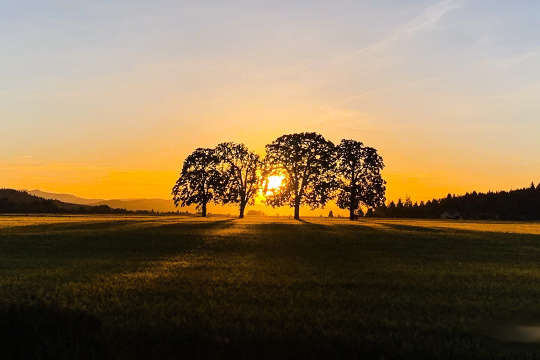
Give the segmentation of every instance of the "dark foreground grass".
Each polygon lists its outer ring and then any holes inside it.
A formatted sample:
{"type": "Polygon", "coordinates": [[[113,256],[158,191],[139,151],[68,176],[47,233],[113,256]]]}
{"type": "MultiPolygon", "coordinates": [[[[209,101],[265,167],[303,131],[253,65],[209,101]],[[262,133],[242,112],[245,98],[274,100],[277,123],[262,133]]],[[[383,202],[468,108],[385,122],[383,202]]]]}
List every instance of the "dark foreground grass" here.
{"type": "Polygon", "coordinates": [[[493,336],[496,327],[540,323],[540,235],[458,230],[398,223],[349,222],[312,219],[302,222],[260,218],[249,220],[175,218],[86,220],[0,228],[0,358],[73,359],[281,358],[502,358],[540,358],[540,345],[502,342],[493,336]]]}

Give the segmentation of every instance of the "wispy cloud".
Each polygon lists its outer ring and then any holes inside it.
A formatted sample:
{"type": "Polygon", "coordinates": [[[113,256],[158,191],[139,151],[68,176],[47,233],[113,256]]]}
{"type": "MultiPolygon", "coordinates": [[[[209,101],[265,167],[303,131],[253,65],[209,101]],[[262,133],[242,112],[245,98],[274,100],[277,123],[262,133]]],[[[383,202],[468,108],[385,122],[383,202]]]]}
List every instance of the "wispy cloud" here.
{"type": "Polygon", "coordinates": [[[410,34],[421,31],[431,28],[436,24],[448,13],[453,10],[461,8],[463,5],[463,0],[444,0],[436,4],[426,8],[422,14],[407,24],[405,26],[403,30],[406,34],[410,34]]]}
{"type": "Polygon", "coordinates": [[[343,105],[347,105],[355,101],[363,98],[370,95],[383,93],[388,92],[399,89],[406,90],[414,89],[416,87],[420,87],[440,81],[444,78],[440,76],[431,76],[433,77],[420,78],[409,81],[396,83],[392,83],[388,85],[375,88],[368,89],[358,94],[347,97],[342,102],[343,105]]]}
{"type": "Polygon", "coordinates": [[[399,26],[390,33],[390,35],[383,39],[358,50],[358,54],[374,53],[382,51],[388,48],[395,43],[410,38],[416,34],[433,28],[436,24],[440,22],[443,17],[452,11],[461,8],[465,0],[444,0],[427,7],[417,16],[408,22],[399,26]]]}
{"type": "Polygon", "coordinates": [[[512,55],[508,57],[494,60],[493,63],[496,68],[502,70],[506,70],[515,67],[532,60],[537,61],[536,58],[540,57],[540,47],[534,49],[512,55]]]}
{"type": "MultiPolygon", "coordinates": [[[[394,46],[412,39],[416,35],[420,33],[429,31],[442,21],[444,17],[454,10],[462,8],[466,0],[443,0],[426,7],[408,21],[396,27],[385,37],[380,40],[360,49],[346,57],[344,56],[339,59],[342,67],[344,63],[353,61],[358,62],[360,58],[365,68],[369,68],[371,74],[378,73],[382,74],[381,69],[387,68],[395,62],[397,58],[392,50],[394,46]]],[[[402,81],[398,78],[394,79],[389,79],[384,86],[377,85],[371,88],[367,88],[362,92],[346,97],[339,105],[346,106],[370,94],[391,91],[397,89],[409,89],[417,86],[421,86],[441,80],[441,76],[429,76],[421,78],[415,78],[412,80],[402,81]]]]}

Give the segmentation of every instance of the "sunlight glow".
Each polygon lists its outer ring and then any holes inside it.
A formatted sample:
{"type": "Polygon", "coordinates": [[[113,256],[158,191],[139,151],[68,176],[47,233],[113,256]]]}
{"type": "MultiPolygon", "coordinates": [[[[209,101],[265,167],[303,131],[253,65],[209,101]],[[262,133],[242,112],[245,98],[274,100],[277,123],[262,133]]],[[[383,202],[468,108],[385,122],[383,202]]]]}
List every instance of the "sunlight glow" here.
{"type": "Polygon", "coordinates": [[[255,199],[255,204],[264,204],[267,197],[272,195],[278,192],[283,185],[285,179],[285,175],[280,174],[276,175],[271,175],[267,177],[263,181],[263,185],[259,190],[257,195],[255,199]]]}
{"type": "Polygon", "coordinates": [[[284,179],[284,175],[274,175],[268,177],[267,180],[265,188],[265,193],[267,194],[270,192],[274,192],[279,189],[282,185],[284,179]]]}

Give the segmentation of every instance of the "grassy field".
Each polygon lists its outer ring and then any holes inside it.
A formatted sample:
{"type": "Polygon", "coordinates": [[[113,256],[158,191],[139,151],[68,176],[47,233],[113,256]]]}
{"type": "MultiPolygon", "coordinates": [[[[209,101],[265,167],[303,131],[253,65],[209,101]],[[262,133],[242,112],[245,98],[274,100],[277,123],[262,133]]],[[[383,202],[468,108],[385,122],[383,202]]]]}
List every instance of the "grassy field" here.
{"type": "Polygon", "coordinates": [[[427,357],[432,358],[536,358],[540,352],[535,335],[520,336],[521,326],[540,325],[540,223],[456,222],[413,220],[367,220],[352,222],[342,219],[306,219],[300,223],[284,218],[249,218],[241,220],[223,218],[107,216],[60,216],[56,217],[0,216],[0,339],[5,358],[97,358],[143,359],[208,358],[355,358],[364,355],[375,358],[427,357]]]}

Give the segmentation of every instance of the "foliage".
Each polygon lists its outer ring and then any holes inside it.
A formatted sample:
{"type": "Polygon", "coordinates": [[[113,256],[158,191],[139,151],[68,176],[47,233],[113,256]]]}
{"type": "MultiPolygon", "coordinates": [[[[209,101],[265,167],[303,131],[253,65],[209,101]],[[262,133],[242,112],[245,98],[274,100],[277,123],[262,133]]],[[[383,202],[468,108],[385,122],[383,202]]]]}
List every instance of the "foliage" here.
{"type": "Polygon", "coordinates": [[[114,209],[106,205],[94,205],[96,206],[74,204],[62,202],[57,200],[47,199],[32,195],[25,191],[21,191],[10,189],[0,189],[0,213],[53,213],[76,214],[112,214],[129,213],[124,209],[114,209]]]}
{"type": "Polygon", "coordinates": [[[365,147],[361,142],[353,140],[342,140],[336,149],[337,157],[335,170],[339,186],[336,202],[339,207],[343,209],[349,209],[351,220],[355,217],[360,205],[364,205],[370,208],[376,207],[384,203],[385,199],[385,182],[380,173],[384,166],[382,157],[377,153],[376,149],[369,147],[365,147]]]}
{"type": "Polygon", "coordinates": [[[221,202],[225,204],[230,203],[239,203],[240,211],[239,217],[243,218],[246,205],[254,203],[254,198],[259,188],[259,178],[257,173],[259,169],[260,161],[258,155],[252,152],[243,144],[237,144],[230,142],[219,144],[215,150],[216,155],[220,161],[219,170],[224,178],[224,187],[220,195],[221,202]]]}
{"type": "Polygon", "coordinates": [[[211,201],[219,202],[223,204],[239,203],[239,217],[243,218],[246,205],[253,204],[257,192],[262,189],[267,204],[273,207],[287,205],[294,208],[294,218],[299,219],[300,205],[308,205],[313,209],[324,205],[335,196],[335,191],[339,188],[337,203],[341,208],[350,208],[351,218],[358,216],[361,204],[370,207],[375,207],[384,201],[385,183],[380,173],[384,165],[382,159],[374,148],[364,147],[362,143],[352,140],[343,140],[338,148],[318,133],[303,132],[281,136],[266,146],[266,155],[263,162],[243,144],[228,142],[222,143],[213,149],[198,149],[186,159],[181,175],[173,189],[175,205],[185,205],[195,204],[203,209],[203,217],[206,213],[206,204],[211,201]],[[273,176],[277,177],[281,183],[277,188],[268,189],[268,179],[273,176]]]}
{"type": "Polygon", "coordinates": [[[335,147],[332,142],[328,141],[320,134],[304,132],[281,136],[266,146],[265,168],[265,175],[285,174],[284,183],[277,193],[267,197],[267,203],[272,206],[288,205],[295,208],[295,219],[299,219],[299,209],[301,205],[306,204],[313,208],[325,205],[330,198],[335,187],[335,181],[331,173],[334,163],[334,153],[335,147]]]}
{"type": "Polygon", "coordinates": [[[226,180],[218,169],[219,159],[214,149],[206,148],[198,148],[185,159],[179,178],[173,188],[172,193],[175,205],[188,206],[194,204],[202,210],[202,215],[206,216],[207,203],[218,199],[223,192],[226,180]]]}
{"type": "Polygon", "coordinates": [[[495,192],[481,193],[474,192],[459,196],[449,194],[446,198],[432,200],[414,204],[409,199],[403,203],[400,198],[397,204],[391,202],[388,206],[384,205],[377,208],[373,215],[378,217],[415,218],[451,218],[474,219],[513,220],[540,220],[540,187],[535,187],[533,183],[530,187],[516,190],[495,192]]]}

